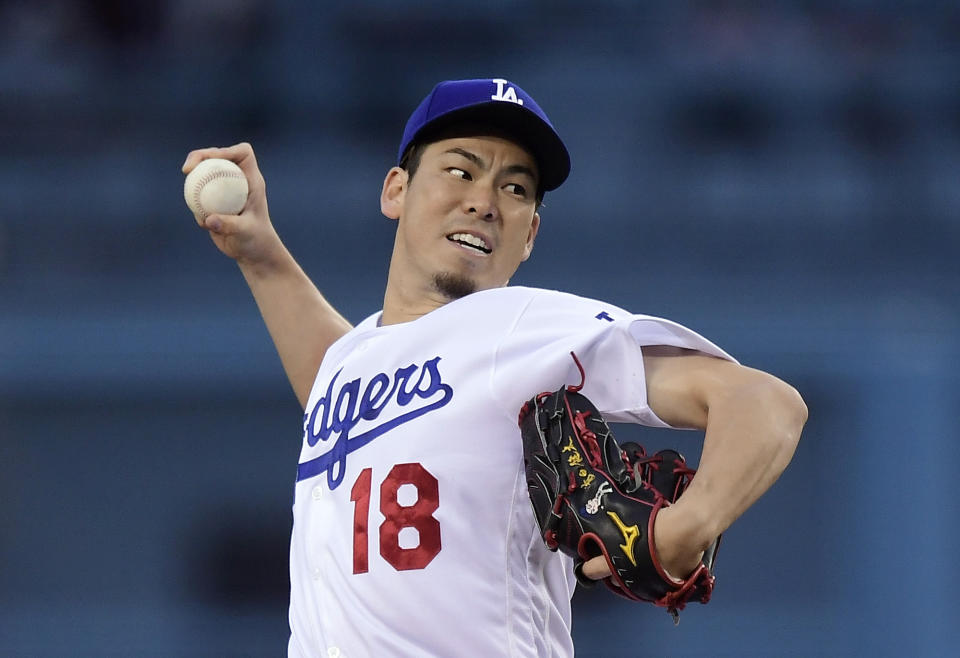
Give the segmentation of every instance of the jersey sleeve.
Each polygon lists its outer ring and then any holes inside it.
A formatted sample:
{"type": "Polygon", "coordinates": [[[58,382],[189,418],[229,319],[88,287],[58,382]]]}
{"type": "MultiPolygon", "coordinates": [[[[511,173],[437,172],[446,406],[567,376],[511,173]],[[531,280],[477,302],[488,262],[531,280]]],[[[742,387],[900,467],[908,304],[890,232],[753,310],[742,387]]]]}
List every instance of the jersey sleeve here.
{"type": "Polygon", "coordinates": [[[580,383],[580,374],[570,354],[575,353],[585,372],[585,384],[582,391],[611,422],[631,422],[656,427],[670,427],[648,407],[642,348],[646,346],[669,346],[693,350],[709,356],[735,361],[732,357],[701,335],[675,322],[651,316],[634,314],[601,301],[550,291],[542,291],[532,297],[498,345],[491,374],[491,390],[507,413],[516,414],[526,400],[543,391],[554,391],[562,386],[580,383]]]}

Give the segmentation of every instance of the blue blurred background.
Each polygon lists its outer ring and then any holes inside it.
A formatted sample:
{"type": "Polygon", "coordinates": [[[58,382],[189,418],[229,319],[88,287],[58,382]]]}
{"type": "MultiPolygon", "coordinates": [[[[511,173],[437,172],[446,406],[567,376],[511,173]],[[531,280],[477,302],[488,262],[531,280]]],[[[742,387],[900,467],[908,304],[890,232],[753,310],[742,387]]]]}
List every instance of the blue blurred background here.
{"type": "MultiPolygon", "coordinates": [[[[574,171],[565,186],[547,197],[538,246],[513,283],[565,289],[679,321],[712,338],[747,364],[773,372],[800,388],[812,413],[794,462],[775,487],[725,535],[712,604],[687,608],[677,629],[664,613],[595,590],[575,595],[575,637],[582,656],[953,656],[960,639],[957,496],[960,327],[960,12],[955,3],[862,1],[633,3],[626,0],[451,3],[371,1],[312,3],[289,0],[57,1],[0,1],[0,656],[279,656],[285,653],[289,508],[300,440],[300,412],[242,277],[195,225],[182,200],[181,162],[191,148],[251,141],[267,179],[272,218],[289,248],[330,299],[354,323],[380,307],[393,229],[379,214],[378,195],[408,114],[437,80],[502,75],[522,85],[546,108],[571,149],[574,171]]],[[[654,432],[638,436],[697,454],[698,434],[654,432]]]]}

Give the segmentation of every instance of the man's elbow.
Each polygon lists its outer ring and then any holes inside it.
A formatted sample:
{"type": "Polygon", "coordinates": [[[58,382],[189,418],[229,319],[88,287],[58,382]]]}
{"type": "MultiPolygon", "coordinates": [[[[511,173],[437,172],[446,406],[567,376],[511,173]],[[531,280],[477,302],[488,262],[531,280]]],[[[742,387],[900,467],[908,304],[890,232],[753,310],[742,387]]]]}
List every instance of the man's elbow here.
{"type": "Polygon", "coordinates": [[[773,427],[771,435],[783,443],[783,448],[792,454],[798,443],[804,426],[808,418],[808,408],[800,393],[792,386],[770,375],[765,388],[765,393],[762,397],[764,406],[768,412],[768,417],[773,427]]]}
{"type": "Polygon", "coordinates": [[[803,428],[808,420],[809,414],[808,408],[800,393],[794,388],[788,384],[784,384],[784,393],[785,401],[784,401],[786,421],[798,440],[803,428]]]}
{"type": "Polygon", "coordinates": [[[744,367],[735,383],[727,389],[725,399],[733,403],[736,413],[749,415],[753,420],[753,430],[751,434],[758,443],[757,449],[781,456],[786,455],[788,460],[797,446],[802,431],[808,417],[808,409],[800,393],[792,386],[769,373],[744,367]]]}

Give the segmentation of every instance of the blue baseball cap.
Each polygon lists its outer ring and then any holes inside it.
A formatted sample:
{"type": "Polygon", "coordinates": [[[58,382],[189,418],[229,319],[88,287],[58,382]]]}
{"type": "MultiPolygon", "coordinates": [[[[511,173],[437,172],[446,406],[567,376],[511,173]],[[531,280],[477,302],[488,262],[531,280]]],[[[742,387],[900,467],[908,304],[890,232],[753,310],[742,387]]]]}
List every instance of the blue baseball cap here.
{"type": "Polygon", "coordinates": [[[564,182],[570,172],[570,159],[566,147],[544,112],[529,95],[518,86],[502,78],[446,81],[439,83],[419,105],[408,119],[398,153],[398,164],[402,162],[411,143],[427,139],[436,132],[461,124],[481,124],[502,132],[529,150],[537,162],[543,191],[554,190],[564,182]]]}

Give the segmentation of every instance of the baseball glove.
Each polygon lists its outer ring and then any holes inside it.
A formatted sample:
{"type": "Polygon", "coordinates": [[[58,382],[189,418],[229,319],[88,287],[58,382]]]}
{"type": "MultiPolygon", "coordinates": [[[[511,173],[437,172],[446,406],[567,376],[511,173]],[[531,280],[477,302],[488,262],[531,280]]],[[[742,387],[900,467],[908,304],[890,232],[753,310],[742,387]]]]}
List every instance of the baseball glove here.
{"type": "Polygon", "coordinates": [[[669,576],[658,562],[652,537],[657,511],[677,500],[695,475],[678,452],[664,449],[650,456],[636,442],[619,446],[598,410],[580,391],[584,382],[583,368],[573,354],[582,379],[580,384],[538,394],[523,405],[519,415],[528,490],[542,536],[549,550],[559,550],[575,558],[578,581],[591,586],[594,582],[582,575],[583,562],[603,554],[612,574],[603,581],[612,591],[631,600],[650,602],[667,609],[678,622],[678,613],[691,599],[707,604],[714,586],[713,564],[720,538],[706,551],[699,567],[682,582],[669,576]]]}

